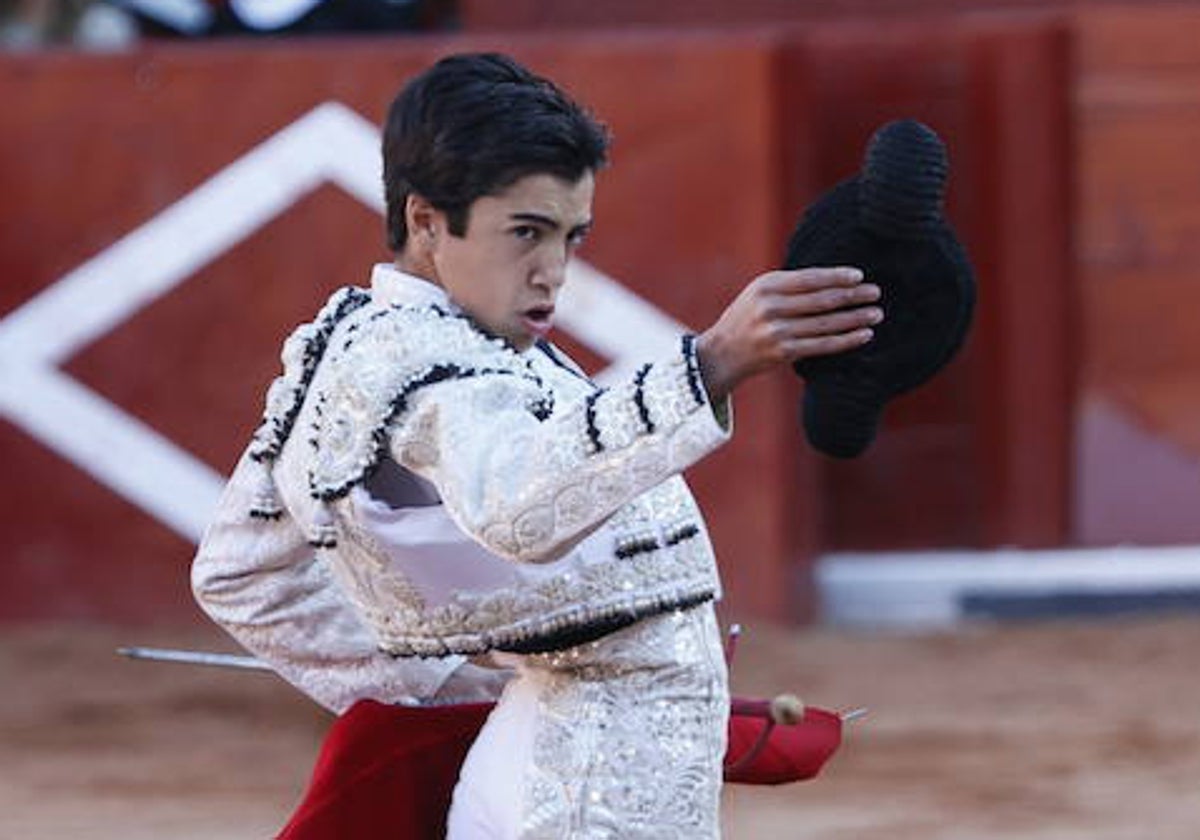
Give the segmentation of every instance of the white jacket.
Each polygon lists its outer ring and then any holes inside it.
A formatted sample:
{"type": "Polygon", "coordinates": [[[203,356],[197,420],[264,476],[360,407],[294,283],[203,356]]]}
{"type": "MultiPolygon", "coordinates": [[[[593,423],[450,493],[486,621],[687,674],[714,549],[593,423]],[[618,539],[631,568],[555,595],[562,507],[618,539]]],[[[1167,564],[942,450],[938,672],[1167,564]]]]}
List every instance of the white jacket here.
{"type": "Polygon", "coordinates": [[[343,289],[284,345],[284,372],[269,393],[266,417],[229,485],[193,566],[194,591],[209,615],[309,694],[336,709],[359,697],[429,699],[462,660],[454,655],[496,650],[525,653],[564,649],[644,618],[719,597],[717,570],[702,518],[679,473],[729,438],[728,406],[709,405],[688,337],[676,351],[611,388],[598,388],[560,351],[544,343],[521,353],[481,332],[436,287],[385,265],[375,269],[371,291],[343,289]]]}

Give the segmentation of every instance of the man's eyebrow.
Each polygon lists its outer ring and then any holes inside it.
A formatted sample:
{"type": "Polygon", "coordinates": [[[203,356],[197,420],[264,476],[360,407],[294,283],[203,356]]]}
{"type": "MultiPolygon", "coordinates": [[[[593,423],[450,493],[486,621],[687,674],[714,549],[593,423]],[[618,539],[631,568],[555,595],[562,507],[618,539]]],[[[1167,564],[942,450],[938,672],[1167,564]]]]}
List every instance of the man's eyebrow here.
{"type": "MultiPolygon", "coordinates": [[[[537,224],[553,230],[558,230],[561,226],[559,221],[551,217],[536,213],[528,212],[517,212],[510,214],[510,221],[516,221],[537,224]]],[[[590,229],[593,223],[591,219],[587,220],[570,228],[574,232],[590,229]]]]}
{"type": "Polygon", "coordinates": [[[518,212],[510,214],[510,220],[532,223],[536,224],[556,230],[560,227],[560,223],[551,217],[536,213],[526,212],[518,212]]]}

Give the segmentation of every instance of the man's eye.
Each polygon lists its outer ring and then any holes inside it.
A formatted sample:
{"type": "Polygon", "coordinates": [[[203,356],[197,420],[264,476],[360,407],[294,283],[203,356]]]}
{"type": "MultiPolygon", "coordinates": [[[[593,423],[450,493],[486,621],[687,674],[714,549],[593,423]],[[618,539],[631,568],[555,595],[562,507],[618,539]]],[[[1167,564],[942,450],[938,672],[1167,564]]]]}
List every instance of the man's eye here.
{"type": "Polygon", "coordinates": [[[538,229],[531,225],[520,225],[513,228],[511,232],[517,238],[524,241],[536,241],[539,235],[538,229]]]}
{"type": "Polygon", "coordinates": [[[587,230],[581,230],[577,231],[573,231],[568,238],[568,243],[570,247],[577,248],[581,246],[587,238],[588,232],[587,230]]]}

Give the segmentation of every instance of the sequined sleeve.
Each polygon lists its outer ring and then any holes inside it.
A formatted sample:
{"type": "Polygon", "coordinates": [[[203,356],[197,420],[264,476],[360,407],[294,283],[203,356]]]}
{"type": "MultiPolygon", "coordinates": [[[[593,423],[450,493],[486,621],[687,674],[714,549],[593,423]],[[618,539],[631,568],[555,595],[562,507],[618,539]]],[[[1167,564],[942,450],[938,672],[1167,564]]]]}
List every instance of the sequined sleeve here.
{"type": "Polygon", "coordinates": [[[253,493],[255,463],[246,455],[234,471],[192,566],[192,584],[195,597],[207,614],[249,650],[272,666],[279,674],[322,705],[338,713],[358,699],[371,698],[386,702],[465,699],[483,699],[497,693],[501,681],[480,673],[477,686],[458,678],[452,683],[464,692],[460,697],[441,697],[438,690],[464,661],[460,656],[439,660],[396,659],[380,651],[373,633],[363,624],[333,578],[326,562],[307,545],[303,532],[287,514],[272,520],[245,516],[253,493]]]}
{"type": "Polygon", "coordinates": [[[623,382],[564,402],[528,377],[495,374],[450,378],[412,392],[408,410],[395,418],[389,430],[390,451],[395,460],[435,483],[456,523],[493,552],[519,561],[551,561],[631,499],[697,462],[728,439],[727,404],[714,411],[701,380],[692,339],[687,335],[676,353],[645,365],[623,382]]]}

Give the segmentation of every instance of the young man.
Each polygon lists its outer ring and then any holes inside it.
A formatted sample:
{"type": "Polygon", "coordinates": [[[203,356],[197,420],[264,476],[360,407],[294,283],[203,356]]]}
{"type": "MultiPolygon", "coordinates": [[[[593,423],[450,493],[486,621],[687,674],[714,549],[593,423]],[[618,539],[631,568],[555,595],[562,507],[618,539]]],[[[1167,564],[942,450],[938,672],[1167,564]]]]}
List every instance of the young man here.
{"type": "Polygon", "coordinates": [[[508,674],[465,661],[464,656],[514,674],[463,766],[447,829],[450,838],[715,838],[728,703],[726,677],[713,609],[720,585],[704,523],[680,473],[729,439],[731,394],[741,381],[778,364],[862,346],[879,320],[878,289],[847,267],[768,273],[752,280],[711,327],[613,387],[599,388],[546,339],[569,259],[591,227],[595,173],[605,164],[607,138],[602,128],[553,84],[498,55],[463,55],[442,60],[407,85],[391,108],[383,142],[389,239],[396,261],[375,268],[370,290],[343,289],[284,345],[285,372],[270,389],[266,417],[236,472],[194,566],[195,593],[211,616],[303,690],[336,710],[357,699],[444,701],[496,693],[508,674]]]}

